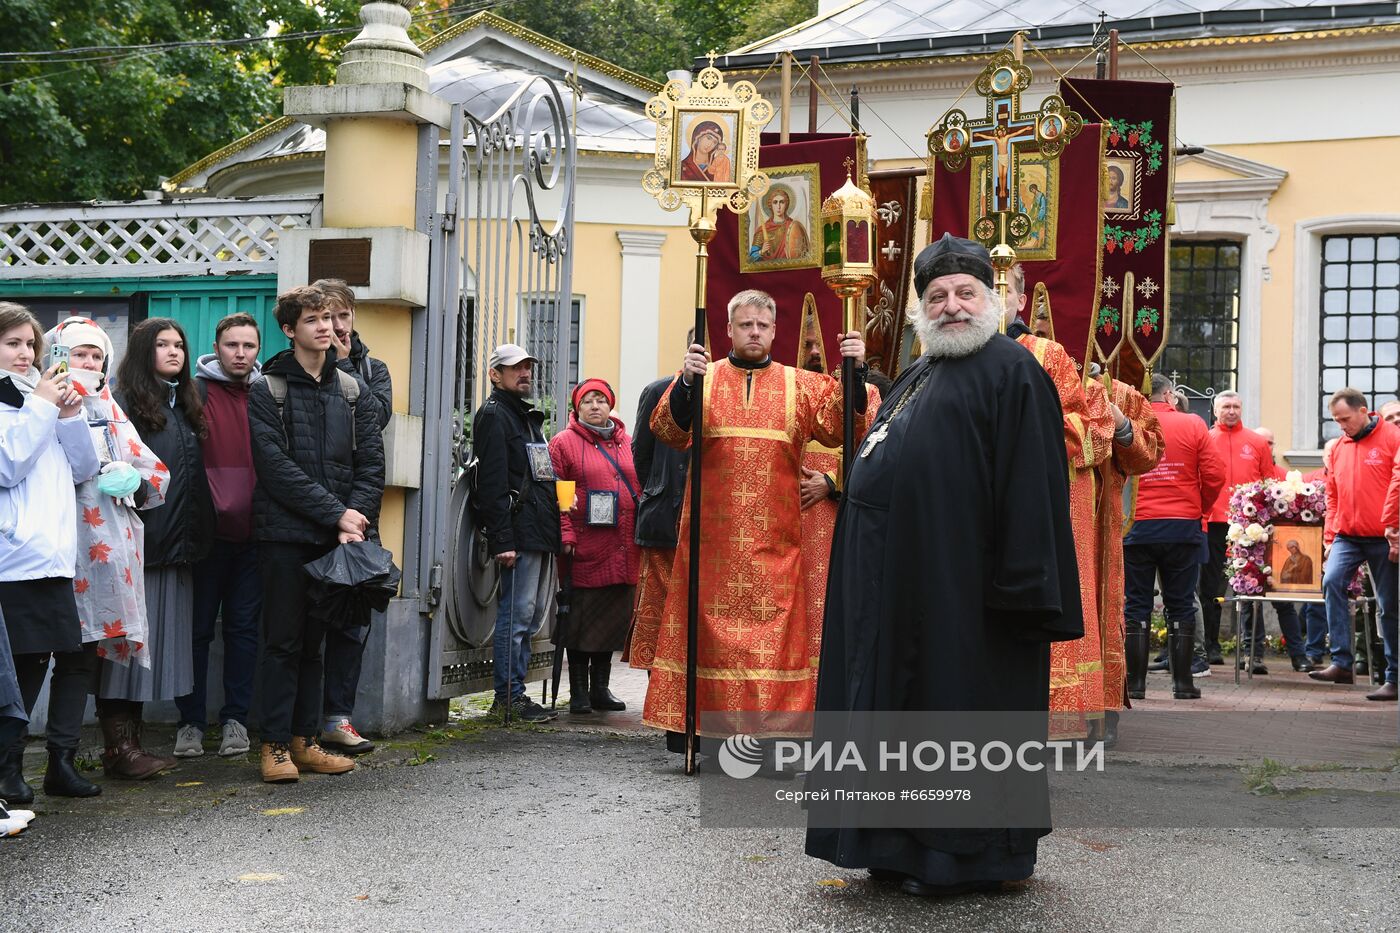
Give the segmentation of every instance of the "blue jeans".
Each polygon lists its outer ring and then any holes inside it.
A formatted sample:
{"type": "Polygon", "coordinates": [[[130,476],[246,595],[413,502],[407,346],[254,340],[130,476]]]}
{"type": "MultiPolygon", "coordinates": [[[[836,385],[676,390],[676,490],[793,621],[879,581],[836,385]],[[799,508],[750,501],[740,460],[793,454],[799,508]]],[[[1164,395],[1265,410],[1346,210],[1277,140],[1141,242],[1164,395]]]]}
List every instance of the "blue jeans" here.
{"type": "Polygon", "coordinates": [[[1353,620],[1349,610],[1346,587],[1363,561],[1369,565],[1380,611],[1380,627],[1387,661],[1386,682],[1397,682],[1397,579],[1397,565],[1389,560],[1389,548],[1385,538],[1336,535],[1328,555],[1324,572],[1323,586],[1326,599],[1327,617],[1333,664],[1349,670],[1353,667],[1352,638],[1353,620]]]}
{"type": "Polygon", "coordinates": [[[555,586],[552,555],[545,552],[518,551],[515,567],[501,569],[493,643],[494,688],[497,701],[514,701],[522,695],[531,652],[531,640],[542,627],[545,612],[550,604],[549,587],[555,586]]]}
{"type": "Polygon", "coordinates": [[[1323,604],[1309,602],[1301,604],[1300,615],[1305,627],[1306,635],[1305,652],[1309,659],[1320,659],[1326,651],[1326,642],[1328,629],[1326,611],[1323,604]]]}
{"type": "Polygon", "coordinates": [[[263,590],[258,568],[257,545],[217,541],[210,555],[194,567],[194,611],[192,641],[193,665],[193,687],[191,693],[176,699],[181,723],[195,725],[203,729],[207,723],[207,681],[209,654],[217,622],[222,619],[224,703],[218,718],[219,723],[234,720],[246,726],[256,673],[263,590]]]}

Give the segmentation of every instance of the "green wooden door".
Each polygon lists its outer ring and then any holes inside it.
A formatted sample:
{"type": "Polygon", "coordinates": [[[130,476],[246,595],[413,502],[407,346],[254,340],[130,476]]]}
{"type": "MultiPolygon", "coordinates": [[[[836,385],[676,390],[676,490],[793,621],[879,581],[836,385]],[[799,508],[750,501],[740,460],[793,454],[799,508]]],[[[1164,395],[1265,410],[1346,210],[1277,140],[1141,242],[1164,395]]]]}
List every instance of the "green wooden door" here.
{"type": "Polygon", "coordinates": [[[251,276],[207,276],[189,277],[7,281],[0,284],[0,293],[21,302],[26,296],[91,298],[96,297],[125,298],[140,294],[145,296],[147,317],[168,317],[177,321],[186,332],[192,361],[212,350],[216,325],[222,317],[237,312],[249,313],[258,321],[263,343],[260,360],[265,360],[289,344],[275,322],[276,277],[268,275],[251,276]]]}

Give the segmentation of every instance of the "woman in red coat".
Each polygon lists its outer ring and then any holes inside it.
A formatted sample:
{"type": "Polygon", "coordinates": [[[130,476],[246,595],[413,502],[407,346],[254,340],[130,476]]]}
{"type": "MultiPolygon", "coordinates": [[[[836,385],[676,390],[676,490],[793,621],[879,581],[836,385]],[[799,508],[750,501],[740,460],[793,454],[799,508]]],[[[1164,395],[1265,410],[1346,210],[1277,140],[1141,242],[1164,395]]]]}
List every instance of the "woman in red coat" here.
{"type": "Polygon", "coordinates": [[[632,612],[640,555],[633,538],[636,504],[640,490],[633,465],[630,440],[621,421],[611,415],[616,400],[612,388],[602,379],[588,379],[579,384],[572,394],[573,413],[567,429],[554,436],[549,445],[556,477],[577,482],[574,508],[561,516],[563,551],[561,570],[572,583],[572,598],[566,631],[556,647],[568,651],[570,687],[570,712],[619,711],[627,707],[608,690],[612,653],[622,647],[632,612]]]}

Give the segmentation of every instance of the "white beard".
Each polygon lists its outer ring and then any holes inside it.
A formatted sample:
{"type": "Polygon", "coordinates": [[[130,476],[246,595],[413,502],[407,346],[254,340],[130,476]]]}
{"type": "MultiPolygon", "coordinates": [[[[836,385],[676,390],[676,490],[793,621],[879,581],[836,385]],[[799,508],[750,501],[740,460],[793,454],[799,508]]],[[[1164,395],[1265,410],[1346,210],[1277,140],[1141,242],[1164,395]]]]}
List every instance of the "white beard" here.
{"type": "Polygon", "coordinates": [[[925,314],[919,313],[913,323],[915,331],[922,343],[925,355],[935,358],[954,358],[967,356],[979,350],[998,332],[997,315],[989,309],[975,316],[964,314],[955,319],[941,318],[932,321],[925,314]],[[953,320],[967,321],[967,325],[958,331],[946,332],[945,325],[953,320]]]}

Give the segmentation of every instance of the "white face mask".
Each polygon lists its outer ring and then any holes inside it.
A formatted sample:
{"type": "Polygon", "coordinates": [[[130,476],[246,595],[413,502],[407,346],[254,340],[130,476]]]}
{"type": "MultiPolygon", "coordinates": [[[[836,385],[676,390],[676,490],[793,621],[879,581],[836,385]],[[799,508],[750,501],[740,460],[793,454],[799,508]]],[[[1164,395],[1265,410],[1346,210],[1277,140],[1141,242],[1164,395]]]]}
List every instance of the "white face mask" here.
{"type": "Polygon", "coordinates": [[[70,369],[70,381],[76,386],[80,386],[84,395],[96,395],[101,387],[103,376],[102,372],[82,369],[70,369]]]}

